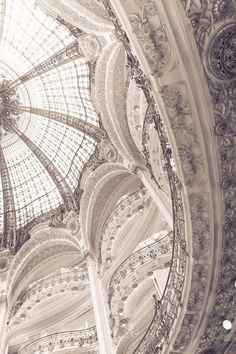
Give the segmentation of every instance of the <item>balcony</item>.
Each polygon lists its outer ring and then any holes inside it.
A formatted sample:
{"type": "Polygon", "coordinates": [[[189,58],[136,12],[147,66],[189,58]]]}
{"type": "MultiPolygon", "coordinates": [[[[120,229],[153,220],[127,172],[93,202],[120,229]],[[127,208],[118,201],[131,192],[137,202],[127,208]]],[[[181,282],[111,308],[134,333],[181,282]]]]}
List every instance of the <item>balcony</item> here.
{"type": "Polygon", "coordinates": [[[50,276],[39,280],[32,284],[27,291],[16,303],[11,312],[10,321],[10,326],[16,322],[17,324],[21,320],[26,318],[30,312],[37,308],[39,304],[43,305],[44,302],[49,301],[53,297],[62,295],[66,293],[75,293],[75,295],[89,288],[88,273],[86,268],[75,268],[68,270],[64,270],[57,272],[50,276]]]}
{"type": "MultiPolygon", "coordinates": [[[[171,232],[165,236],[148,245],[143,247],[132,254],[121,263],[114,273],[110,281],[108,293],[108,301],[111,312],[111,328],[114,336],[121,332],[123,336],[125,331],[120,329],[126,327],[127,321],[126,315],[131,318],[134,310],[131,305],[129,299],[136,294],[142,293],[142,283],[151,291],[155,291],[154,284],[151,278],[154,271],[169,268],[171,263],[171,258],[173,246],[173,233],[171,232]]],[[[135,295],[139,302],[142,301],[142,295],[140,299],[135,295]]]]}
{"type": "MultiPolygon", "coordinates": [[[[89,352],[96,352],[97,344],[97,333],[95,327],[91,327],[91,328],[79,330],[69,331],[56,333],[52,334],[39,338],[24,346],[18,351],[18,354],[40,354],[44,353],[62,351],[67,350],[78,349],[75,353],[82,353],[89,350],[89,352]]],[[[65,352],[68,353],[68,351],[65,352]]]]}

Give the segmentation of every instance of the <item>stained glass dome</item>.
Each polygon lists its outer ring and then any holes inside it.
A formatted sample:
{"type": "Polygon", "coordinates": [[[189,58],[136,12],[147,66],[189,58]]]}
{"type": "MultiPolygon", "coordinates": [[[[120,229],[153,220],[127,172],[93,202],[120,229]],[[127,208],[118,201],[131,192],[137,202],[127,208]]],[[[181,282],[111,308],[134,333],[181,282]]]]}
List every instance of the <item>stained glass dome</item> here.
{"type": "Polygon", "coordinates": [[[39,7],[35,6],[35,0],[0,0],[0,169],[0,232],[2,244],[10,243],[13,247],[16,230],[20,229],[39,216],[57,208],[61,205],[65,205],[67,209],[74,209],[74,199],[73,194],[77,185],[83,167],[95,150],[96,142],[94,138],[83,129],[83,121],[89,126],[99,127],[99,122],[90,99],[90,93],[89,66],[79,49],[78,41],[62,23],[46,15],[39,7]]]}

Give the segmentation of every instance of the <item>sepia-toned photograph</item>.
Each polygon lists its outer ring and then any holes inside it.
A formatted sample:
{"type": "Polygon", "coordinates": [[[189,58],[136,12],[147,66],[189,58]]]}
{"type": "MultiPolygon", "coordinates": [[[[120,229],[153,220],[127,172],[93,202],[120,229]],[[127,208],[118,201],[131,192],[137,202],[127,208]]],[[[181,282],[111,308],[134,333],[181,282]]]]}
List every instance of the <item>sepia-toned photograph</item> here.
{"type": "Polygon", "coordinates": [[[0,0],[0,354],[236,354],[236,0],[0,0]]]}

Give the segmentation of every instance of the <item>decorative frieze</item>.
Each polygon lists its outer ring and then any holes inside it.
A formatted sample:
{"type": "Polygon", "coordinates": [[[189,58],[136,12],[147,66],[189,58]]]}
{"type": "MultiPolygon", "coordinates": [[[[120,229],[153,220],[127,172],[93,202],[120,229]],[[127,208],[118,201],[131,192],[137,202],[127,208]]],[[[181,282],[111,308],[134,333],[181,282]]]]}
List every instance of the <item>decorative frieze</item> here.
{"type": "Polygon", "coordinates": [[[51,257],[56,256],[61,253],[72,253],[79,252],[79,248],[75,238],[69,233],[65,229],[61,229],[49,228],[46,224],[41,224],[42,229],[37,232],[33,233],[31,239],[26,242],[15,256],[13,260],[9,269],[8,277],[10,292],[12,296],[20,283],[21,284],[23,279],[25,279],[29,273],[35,271],[34,267],[47,261],[47,257],[51,257]],[[42,247],[43,243],[45,243],[45,247],[48,250],[43,250],[34,257],[36,251],[38,247],[42,247]],[[57,245],[54,244],[56,241],[57,245]],[[50,242],[52,243],[50,246],[50,242]]]}
{"type": "Polygon", "coordinates": [[[140,46],[145,56],[151,71],[152,75],[157,75],[155,76],[162,77],[163,72],[167,71],[167,66],[170,60],[171,53],[171,49],[165,29],[165,26],[160,19],[159,13],[154,0],[149,0],[142,1],[138,0],[132,1],[133,8],[129,3],[130,11],[128,16],[132,30],[137,39],[140,46]]]}
{"type": "Polygon", "coordinates": [[[16,280],[12,288],[12,293],[15,293],[16,290],[19,289],[19,286],[24,278],[25,281],[26,279],[31,276],[29,275],[36,271],[36,268],[43,265],[43,264],[48,262],[49,258],[58,257],[59,254],[67,253],[68,254],[72,254],[76,252],[76,251],[75,247],[68,245],[52,245],[52,246],[45,249],[41,252],[39,252],[24,266],[22,268],[20,272],[19,276],[16,280]]]}

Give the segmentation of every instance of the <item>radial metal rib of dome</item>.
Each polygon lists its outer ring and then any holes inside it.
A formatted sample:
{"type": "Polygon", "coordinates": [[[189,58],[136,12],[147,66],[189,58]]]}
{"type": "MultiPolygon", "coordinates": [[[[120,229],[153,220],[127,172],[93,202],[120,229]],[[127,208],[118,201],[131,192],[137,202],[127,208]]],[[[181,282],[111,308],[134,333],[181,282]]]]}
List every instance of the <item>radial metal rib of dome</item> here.
{"type": "Polygon", "coordinates": [[[41,215],[51,211],[63,204],[67,210],[75,208],[74,192],[78,184],[80,173],[96,147],[96,130],[99,126],[99,120],[93,108],[90,97],[89,66],[82,54],[75,38],[63,24],[44,14],[42,10],[35,6],[35,0],[0,0],[0,170],[0,234],[1,244],[6,247],[13,248],[17,245],[17,231],[23,228],[33,220],[41,215]]]}

